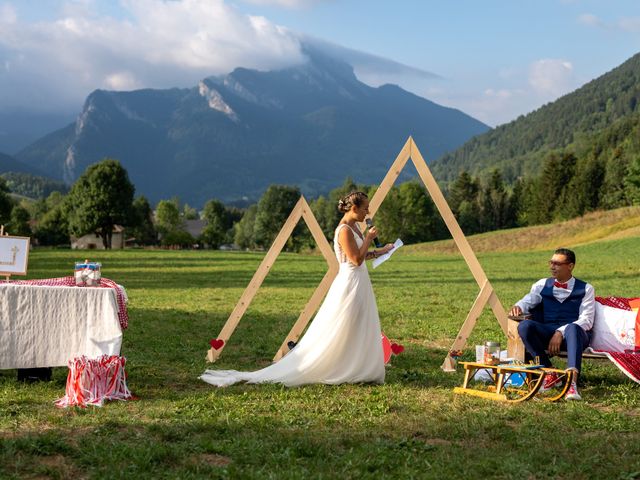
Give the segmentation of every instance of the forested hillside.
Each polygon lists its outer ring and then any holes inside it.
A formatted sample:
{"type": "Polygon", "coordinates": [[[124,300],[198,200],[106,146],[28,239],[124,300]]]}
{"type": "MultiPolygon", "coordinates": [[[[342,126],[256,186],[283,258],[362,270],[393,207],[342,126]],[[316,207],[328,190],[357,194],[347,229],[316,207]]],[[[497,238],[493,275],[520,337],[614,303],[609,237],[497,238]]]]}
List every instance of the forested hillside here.
{"type": "Polygon", "coordinates": [[[6,185],[13,193],[34,199],[40,199],[48,197],[52,192],[56,191],[62,193],[68,193],[69,187],[65,183],[57,180],[27,173],[9,172],[0,175],[6,180],[6,185]]]}
{"type": "MultiPolygon", "coordinates": [[[[435,176],[441,181],[453,181],[463,169],[472,174],[484,174],[496,168],[501,171],[506,181],[510,184],[519,177],[537,174],[541,171],[542,160],[551,152],[569,148],[583,152],[589,150],[593,141],[601,141],[599,132],[628,128],[633,124],[637,125],[637,119],[627,118],[638,111],[640,95],[640,54],[636,54],[620,66],[592,81],[575,91],[527,115],[473,138],[462,147],[438,159],[432,167],[435,176]],[[616,125],[622,119],[626,126],[616,125]],[[598,134],[597,140],[592,134],[598,134]]],[[[612,143],[616,138],[609,138],[612,143]]]]}

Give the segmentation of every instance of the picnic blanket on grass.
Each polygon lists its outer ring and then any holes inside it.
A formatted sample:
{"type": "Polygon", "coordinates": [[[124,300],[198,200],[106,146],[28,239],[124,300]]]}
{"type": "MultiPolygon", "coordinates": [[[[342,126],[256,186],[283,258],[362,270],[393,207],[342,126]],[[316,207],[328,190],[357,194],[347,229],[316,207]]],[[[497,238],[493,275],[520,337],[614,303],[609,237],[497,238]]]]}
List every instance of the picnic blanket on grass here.
{"type": "Polygon", "coordinates": [[[640,321],[640,297],[633,298],[613,297],[596,297],[596,308],[591,347],[594,352],[603,353],[626,375],[635,382],[640,383],[640,336],[636,335],[640,321]]]}

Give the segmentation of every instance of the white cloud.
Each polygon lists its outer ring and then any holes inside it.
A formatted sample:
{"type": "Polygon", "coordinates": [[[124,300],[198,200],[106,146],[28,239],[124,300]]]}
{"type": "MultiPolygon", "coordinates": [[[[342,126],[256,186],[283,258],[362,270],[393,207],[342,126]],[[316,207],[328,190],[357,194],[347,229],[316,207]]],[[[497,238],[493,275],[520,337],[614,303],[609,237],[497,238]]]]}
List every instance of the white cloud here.
{"type": "Polygon", "coordinates": [[[269,6],[274,6],[286,8],[300,8],[309,7],[315,4],[321,3],[334,0],[244,0],[244,2],[256,5],[269,6]]]}
{"type": "Polygon", "coordinates": [[[2,3],[4,4],[0,4],[0,23],[11,24],[15,24],[17,20],[17,14],[15,9],[12,4],[6,3],[2,3]]]}
{"type": "Polygon", "coordinates": [[[530,65],[528,80],[530,85],[539,96],[548,98],[549,100],[554,99],[563,94],[567,93],[575,86],[574,71],[573,66],[570,62],[560,59],[542,59],[534,62],[530,65]]]}
{"type": "Polygon", "coordinates": [[[506,99],[510,99],[513,95],[513,91],[506,89],[501,89],[497,90],[491,89],[487,89],[484,91],[484,95],[489,98],[506,99]]]}
{"type": "Polygon", "coordinates": [[[484,122],[490,125],[494,126],[502,124],[512,120],[524,111],[531,110],[531,96],[529,92],[520,88],[489,88],[484,90],[481,94],[472,94],[471,98],[464,104],[459,107],[464,111],[484,122]]]}
{"type": "Polygon", "coordinates": [[[419,90],[424,96],[438,103],[456,108],[492,126],[500,125],[511,121],[522,115],[530,112],[551,101],[576,89],[579,85],[571,62],[563,59],[541,59],[524,66],[510,65],[498,69],[498,78],[461,79],[443,82],[441,92],[433,91],[430,96],[427,89],[419,90]],[[471,90],[467,85],[475,85],[471,90]],[[485,81],[488,85],[482,86],[485,81]]]}
{"type": "Polygon", "coordinates": [[[625,31],[632,32],[640,32],[640,17],[627,17],[619,19],[617,23],[620,29],[625,31]]]}
{"type": "Polygon", "coordinates": [[[131,90],[143,87],[143,86],[136,78],[131,72],[116,72],[106,76],[104,83],[104,87],[111,90],[131,90]]]}
{"type": "Polygon", "coordinates": [[[595,15],[586,13],[585,14],[581,14],[578,18],[578,23],[589,26],[601,26],[602,24],[601,20],[595,15]]]}
{"type": "Polygon", "coordinates": [[[299,35],[305,45],[315,48],[332,57],[343,61],[352,66],[358,79],[367,84],[374,87],[389,83],[400,85],[404,88],[415,92],[423,89],[425,84],[436,79],[442,79],[440,75],[372,54],[352,49],[330,42],[306,35],[299,35]]]}
{"type": "Polygon", "coordinates": [[[202,78],[210,75],[226,73],[239,66],[260,69],[279,68],[302,62],[304,58],[297,36],[263,18],[245,15],[221,0],[122,0],[128,19],[100,18],[91,13],[91,0],[66,4],[61,17],[49,22],[25,23],[17,20],[14,9],[6,3],[0,10],[0,61],[11,66],[10,74],[0,76],[0,107],[35,101],[42,107],[58,108],[71,102],[79,106],[86,95],[95,88],[128,89],[142,86],[159,88],[194,86],[202,78]]]}
{"type": "Polygon", "coordinates": [[[578,23],[588,26],[613,31],[619,31],[635,33],[640,32],[640,17],[622,17],[614,21],[605,21],[595,15],[588,13],[579,15],[578,19],[578,23]]]}

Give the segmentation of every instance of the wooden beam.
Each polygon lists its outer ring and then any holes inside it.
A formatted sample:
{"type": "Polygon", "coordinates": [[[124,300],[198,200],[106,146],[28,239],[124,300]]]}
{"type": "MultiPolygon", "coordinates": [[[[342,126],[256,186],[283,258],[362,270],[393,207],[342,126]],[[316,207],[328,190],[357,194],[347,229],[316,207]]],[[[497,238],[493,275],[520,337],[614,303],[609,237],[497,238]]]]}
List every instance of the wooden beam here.
{"type": "Polygon", "coordinates": [[[483,286],[487,280],[486,275],[458,223],[446,200],[420,152],[414,143],[411,137],[411,158],[420,176],[436,206],[447,226],[456,244],[472,273],[479,287],[483,286]]]}
{"type": "Polygon", "coordinates": [[[266,255],[253,276],[247,288],[246,288],[217,338],[224,342],[218,349],[210,348],[207,355],[207,360],[212,363],[219,357],[238,324],[270,270],[296,225],[302,213],[303,203],[307,203],[301,197],[292,210],[290,214],[266,255]]]}
{"type": "Polygon", "coordinates": [[[288,346],[289,342],[297,342],[312,316],[318,308],[336,276],[339,269],[339,264],[333,250],[328,243],[322,230],[315,217],[309,208],[305,206],[302,215],[317,244],[329,266],[329,269],[316,289],[289,333],[276,353],[273,360],[275,362],[279,360],[290,350],[288,346]]]}
{"type": "MultiPolygon", "coordinates": [[[[339,265],[336,258],[304,196],[301,196],[291,212],[264,258],[222,329],[217,339],[224,341],[218,349],[210,348],[207,353],[207,360],[214,363],[222,352],[227,343],[256,294],[301,218],[305,221],[320,251],[329,265],[329,269],[322,281],[303,310],[292,331],[303,331],[310,317],[317,308],[337,273],[339,265]]],[[[281,347],[276,355],[279,359],[283,352],[281,347]]],[[[285,339],[284,346],[289,342],[285,339]]]]}
{"type": "MultiPolygon", "coordinates": [[[[475,300],[459,332],[450,349],[450,351],[455,350],[461,350],[465,345],[476,323],[490,296],[494,293],[492,287],[487,280],[482,287],[475,300]]],[[[442,366],[440,367],[445,371],[450,372],[456,370],[454,362],[449,353],[448,353],[442,366]]]]}

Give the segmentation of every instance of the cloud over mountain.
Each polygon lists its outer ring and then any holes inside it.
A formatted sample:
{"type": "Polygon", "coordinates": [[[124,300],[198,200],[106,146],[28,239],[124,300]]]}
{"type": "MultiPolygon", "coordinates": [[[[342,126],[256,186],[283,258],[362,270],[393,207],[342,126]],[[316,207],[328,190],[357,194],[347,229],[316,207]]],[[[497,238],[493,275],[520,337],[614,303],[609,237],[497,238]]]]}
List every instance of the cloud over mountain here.
{"type": "Polygon", "coordinates": [[[287,30],[261,17],[245,15],[221,0],[187,0],[166,2],[155,0],[137,0],[124,2],[129,18],[121,19],[94,15],[85,8],[65,9],[57,20],[46,22],[23,22],[10,4],[5,4],[0,11],[0,63],[4,71],[0,79],[0,107],[19,107],[23,99],[37,98],[41,108],[58,108],[71,102],[79,104],[88,92],[96,88],[125,89],[136,87],[163,87],[191,85],[204,76],[225,73],[240,65],[261,70],[286,67],[303,61],[299,40],[287,30]],[[42,72],[48,72],[44,79],[42,72]]]}
{"type": "MultiPolygon", "coordinates": [[[[126,16],[119,18],[96,12],[91,8],[92,0],[67,4],[53,21],[34,21],[20,18],[19,11],[9,3],[1,4],[0,13],[0,108],[52,111],[79,107],[87,94],[97,88],[113,90],[129,90],[139,88],[162,88],[191,86],[203,77],[228,73],[238,66],[264,71],[297,65],[306,62],[301,43],[312,40],[274,23],[263,17],[244,14],[226,0],[123,0],[126,16]]],[[[353,62],[357,72],[366,81],[376,85],[389,82],[400,74],[434,79],[438,76],[389,60],[315,39],[338,58],[353,62]]],[[[303,6],[314,2],[289,0],[277,2],[289,7],[303,6]]]]}

